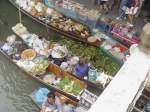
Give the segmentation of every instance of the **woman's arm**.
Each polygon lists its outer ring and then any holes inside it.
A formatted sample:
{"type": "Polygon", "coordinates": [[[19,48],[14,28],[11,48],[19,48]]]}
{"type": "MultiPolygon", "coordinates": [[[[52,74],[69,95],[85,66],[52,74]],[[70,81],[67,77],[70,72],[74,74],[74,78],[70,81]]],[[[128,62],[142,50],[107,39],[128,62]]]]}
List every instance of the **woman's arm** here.
{"type": "Polygon", "coordinates": [[[46,107],[44,106],[42,106],[42,108],[40,112],[46,112],[46,107]]]}
{"type": "Polygon", "coordinates": [[[55,98],[55,103],[57,107],[58,112],[62,112],[62,105],[59,97],[57,95],[55,98]]]}
{"type": "Polygon", "coordinates": [[[140,2],[138,1],[140,0],[135,0],[135,7],[138,7],[140,2]]]}

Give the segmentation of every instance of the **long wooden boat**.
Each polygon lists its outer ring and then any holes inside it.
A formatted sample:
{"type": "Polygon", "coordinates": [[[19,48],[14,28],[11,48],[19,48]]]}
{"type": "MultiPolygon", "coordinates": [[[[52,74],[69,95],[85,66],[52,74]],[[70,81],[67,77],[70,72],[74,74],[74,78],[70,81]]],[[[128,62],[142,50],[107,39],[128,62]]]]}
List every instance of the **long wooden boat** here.
{"type": "MultiPolygon", "coordinates": [[[[90,42],[88,41],[88,37],[83,38],[83,37],[80,36],[82,35],[78,35],[74,33],[67,31],[65,31],[57,27],[47,23],[46,21],[38,19],[40,18],[36,16],[34,16],[28,12],[26,11],[22,8],[20,8],[21,12],[28,16],[37,22],[45,26],[54,31],[63,35],[71,38],[82,42],[90,45],[99,47],[102,41],[98,40],[97,40],[94,42],[90,42]]],[[[89,37],[92,36],[92,35],[89,28],[87,28],[89,27],[85,25],[81,23],[80,23],[77,21],[71,18],[70,19],[76,23],[80,24],[86,27],[90,34],[89,33],[89,37]]],[[[9,0],[10,2],[11,3],[17,8],[19,9],[19,7],[15,2],[15,0],[9,0]]],[[[70,18],[68,17],[67,17],[64,15],[60,13],[62,15],[67,18],[70,18]]]]}
{"type": "MultiPolygon", "coordinates": [[[[56,85],[51,84],[45,81],[44,80],[44,76],[45,76],[49,73],[51,72],[52,73],[58,77],[64,77],[62,78],[69,77],[67,78],[75,83],[73,84],[77,84],[80,85],[83,91],[85,91],[83,90],[87,87],[86,84],[78,79],[77,79],[69,74],[68,73],[64,73],[63,75],[63,73],[59,74],[61,72],[59,71],[53,71],[55,70],[51,71],[53,70],[50,71],[48,70],[43,73],[37,74],[32,74],[31,72],[27,71],[21,67],[17,64],[17,61],[15,61],[13,56],[16,54],[17,53],[15,53],[11,55],[9,55],[1,49],[0,50],[0,52],[6,57],[21,70],[27,75],[38,81],[43,84],[50,88],[51,88],[65,95],[67,95],[67,96],[72,98],[76,101],[80,100],[79,99],[79,97],[81,93],[77,93],[76,95],[66,91],[65,90],[61,88],[56,85]]],[[[25,50],[26,49],[32,49],[30,48],[25,44],[21,44],[20,43],[19,48],[20,49],[17,54],[18,54],[25,50]],[[23,47],[20,46],[22,45],[23,47]]],[[[0,49],[5,43],[6,42],[0,42],[0,49]]]]}
{"type": "Polygon", "coordinates": [[[62,5],[60,6],[61,5],[57,4],[55,0],[51,1],[47,0],[43,0],[44,4],[46,4],[48,7],[53,8],[58,11],[64,14],[65,15],[70,17],[76,20],[88,25],[90,27],[95,27],[95,26],[101,15],[102,14],[98,11],[100,10],[93,9],[89,9],[86,7],[84,5],[72,0],[69,0],[66,4],[66,1],[65,4],[64,3],[64,2],[62,3],[61,3],[69,7],[70,6],[72,7],[73,5],[73,9],[71,8],[72,9],[64,7],[62,5]]]}
{"type": "MultiPolygon", "coordinates": [[[[50,71],[56,74],[62,74],[60,73],[72,75],[74,77],[80,80],[85,82],[88,86],[96,88],[103,89],[105,88],[105,85],[107,85],[111,79],[111,78],[110,76],[107,83],[103,85],[103,84],[97,82],[93,82],[87,79],[82,78],[78,76],[71,72],[63,70],[64,69],[60,68],[61,67],[57,65],[53,63],[54,64],[50,63],[48,68],[49,68],[50,71]]],[[[31,46],[29,46],[27,41],[23,39],[23,38],[22,34],[23,34],[27,35],[25,34],[32,34],[30,33],[26,30],[24,33],[20,34],[19,35],[19,30],[24,29],[27,27],[25,27],[20,24],[19,24],[13,27],[12,28],[12,29],[16,35],[20,37],[22,40],[23,41],[30,47],[31,46]],[[18,30],[16,29],[20,29],[18,30]]],[[[50,59],[54,61],[56,61],[52,59],[52,58],[50,59]]],[[[34,48],[31,47],[33,50],[34,48]]]]}
{"type": "MultiPolygon", "coordinates": [[[[128,37],[130,36],[124,35],[124,36],[119,33],[114,31],[113,29],[112,31],[108,32],[112,34],[112,38],[116,39],[125,44],[126,42],[127,47],[129,45],[130,47],[130,45],[139,43],[140,39],[139,38],[135,36],[132,38],[128,37]]],[[[47,6],[51,7],[51,6],[55,8],[53,9],[55,9],[62,13],[67,15],[68,16],[70,17],[71,15],[71,13],[67,14],[67,9],[66,11],[65,9],[66,12],[64,12],[64,9],[65,8],[60,8],[54,5],[55,4],[51,2],[53,1],[49,1],[45,0],[45,4],[47,4],[47,6]]],[[[90,21],[95,23],[94,24],[93,26],[96,27],[95,25],[97,24],[98,27],[99,24],[97,22],[99,18],[100,20],[100,14],[97,14],[97,17],[93,20],[90,21]]],[[[115,23],[118,24],[125,26],[127,25],[125,24],[124,24],[118,21],[114,20],[112,20],[113,24],[115,23]]],[[[72,14],[75,15],[80,17],[74,17],[73,16],[74,19],[79,21],[78,19],[76,19],[81,17],[78,15],[80,14],[72,14]]],[[[108,23],[108,26],[109,24],[111,28],[115,28],[113,27],[116,26],[108,23]]],[[[86,23],[88,20],[87,21],[88,18],[87,16],[86,18],[87,18],[85,21],[82,22],[86,23]]],[[[77,3],[75,2],[70,1],[72,4],[75,4],[77,3]]],[[[82,21],[83,18],[85,18],[86,17],[83,17],[82,18],[80,21],[82,21]]],[[[108,16],[107,19],[109,19],[108,16]]],[[[69,10],[68,8],[68,12],[69,10]]],[[[78,11],[77,13],[79,13],[78,11]]],[[[89,25],[88,23],[87,25],[89,25]]]]}

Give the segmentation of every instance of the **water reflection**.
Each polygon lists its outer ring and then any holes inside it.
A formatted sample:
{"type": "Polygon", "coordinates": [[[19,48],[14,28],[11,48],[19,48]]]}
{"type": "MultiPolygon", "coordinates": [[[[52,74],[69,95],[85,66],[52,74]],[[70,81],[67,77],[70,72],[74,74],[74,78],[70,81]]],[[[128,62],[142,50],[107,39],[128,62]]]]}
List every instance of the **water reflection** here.
{"type": "Polygon", "coordinates": [[[28,96],[34,89],[39,87],[39,84],[33,80],[29,77],[22,73],[19,69],[10,63],[12,62],[10,62],[2,56],[0,56],[1,61],[0,62],[0,97],[2,105],[1,103],[0,106],[0,111],[3,112],[35,112],[37,111],[37,107],[36,107],[28,96]]]}

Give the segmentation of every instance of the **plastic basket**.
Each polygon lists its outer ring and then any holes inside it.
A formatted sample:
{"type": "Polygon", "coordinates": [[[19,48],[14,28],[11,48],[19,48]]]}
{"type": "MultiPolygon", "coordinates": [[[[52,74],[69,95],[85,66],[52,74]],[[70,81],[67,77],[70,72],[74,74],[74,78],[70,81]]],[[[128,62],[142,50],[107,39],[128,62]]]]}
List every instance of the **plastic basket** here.
{"type": "Polygon", "coordinates": [[[111,28],[112,29],[111,25],[108,25],[104,23],[100,23],[96,25],[97,28],[104,32],[110,32],[111,28]]]}
{"type": "Polygon", "coordinates": [[[65,9],[61,7],[57,6],[55,6],[55,10],[56,10],[61,13],[65,15],[65,9]]]}
{"type": "Polygon", "coordinates": [[[44,3],[50,8],[54,8],[55,6],[53,2],[48,0],[44,0],[44,3]]]}
{"type": "Polygon", "coordinates": [[[65,15],[76,19],[77,17],[77,15],[75,11],[67,9],[63,9],[65,10],[65,15]]]}
{"type": "Polygon", "coordinates": [[[88,17],[83,13],[82,12],[78,12],[77,14],[77,18],[82,21],[85,22],[86,22],[88,17]]]}
{"type": "Polygon", "coordinates": [[[91,20],[87,18],[86,23],[89,25],[94,27],[96,25],[97,21],[93,20],[91,20]]]}

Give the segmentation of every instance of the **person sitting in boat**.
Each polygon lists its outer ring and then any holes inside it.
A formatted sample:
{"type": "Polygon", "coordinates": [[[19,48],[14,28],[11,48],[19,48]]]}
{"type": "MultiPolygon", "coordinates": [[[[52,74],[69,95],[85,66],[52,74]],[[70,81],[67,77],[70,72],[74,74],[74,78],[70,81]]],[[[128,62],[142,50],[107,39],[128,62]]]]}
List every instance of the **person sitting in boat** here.
{"type": "Polygon", "coordinates": [[[88,75],[89,65],[87,64],[85,59],[84,58],[80,58],[79,62],[75,67],[75,74],[80,77],[83,78],[88,75]]]}
{"type": "Polygon", "coordinates": [[[49,92],[46,99],[44,101],[42,105],[42,107],[41,112],[62,112],[62,105],[59,97],[54,94],[56,93],[52,92],[49,92]]]}

